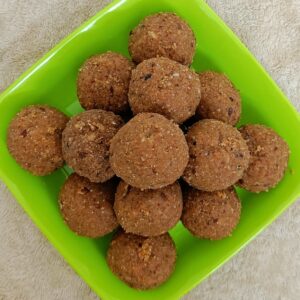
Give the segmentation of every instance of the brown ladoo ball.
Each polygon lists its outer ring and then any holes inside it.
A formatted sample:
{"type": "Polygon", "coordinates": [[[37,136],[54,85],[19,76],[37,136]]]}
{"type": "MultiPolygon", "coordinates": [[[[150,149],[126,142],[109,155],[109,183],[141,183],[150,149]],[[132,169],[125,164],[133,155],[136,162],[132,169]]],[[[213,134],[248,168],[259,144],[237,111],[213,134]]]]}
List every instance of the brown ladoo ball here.
{"type": "Polygon", "coordinates": [[[172,13],[159,13],[147,17],[131,32],[129,40],[129,51],[132,57],[133,61],[139,63],[146,59],[157,57],[166,57],[185,65],[190,65],[192,62],[195,50],[196,41],[193,32],[186,22],[176,15],[172,13]]]}
{"type": "Polygon", "coordinates": [[[141,113],[130,120],[127,124],[123,126],[113,138],[111,142],[110,151],[110,160],[111,166],[116,175],[132,186],[142,189],[155,189],[164,187],[173,183],[181,176],[188,162],[188,147],[183,133],[175,123],[158,114],[152,113],[141,113]]]}
{"type": "Polygon", "coordinates": [[[67,116],[55,109],[46,105],[31,105],[21,110],[10,123],[7,134],[7,143],[9,152],[20,166],[34,175],[43,176],[51,173],[58,168],[63,166],[64,162],[62,154],[61,143],[61,136],[68,120],[67,116]]]}
{"type": "Polygon", "coordinates": [[[286,142],[272,129],[262,125],[245,125],[239,130],[246,141],[250,151],[250,161],[249,166],[244,173],[243,177],[239,182],[239,186],[253,192],[259,193],[260,192],[267,191],[271,188],[275,187],[283,177],[288,164],[289,156],[289,148],[286,142]]]}
{"type": "Polygon", "coordinates": [[[154,237],[142,237],[137,235],[129,234],[121,232],[115,236],[110,245],[107,255],[107,263],[112,272],[128,285],[136,289],[142,290],[154,288],[160,285],[167,280],[175,269],[176,257],[176,249],[172,239],[168,233],[154,237]]]}
{"type": "Polygon", "coordinates": [[[94,238],[103,236],[113,231],[118,225],[113,209],[114,194],[116,186],[111,181],[103,184],[92,183],[87,179],[74,173],[68,177],[68,178],[62,187],[59,197],[59,201],[61,213],[66,223],[70,229],[79,235],[94,238]]]}
{"type": "Polygon", "coordinates": [[[105,182],[114,176],[114,173],[109,164],[109,149],[110,141],[112,138],[123,124],[122,118],[111,112],[100,110],[90,110],[81,113],[71,118],[63,132],[62,139],[63,156],[67,164],[78,174],[87,178],[93,182],[105,182]]]}
{"type": "Polygon", "coordinates": [[[143,112],[150,112],[159,113],[170,119],[173,119],[176,123],[181,123],[188,119],[195,114],[201,98],[200,81],[198,75],[187,67],[169,59],[161,57],[162,58],[153,58],[142,62],[132,73],[129,90],[129,102],[132,112],[136,114],[143,112]]]}
{"type": "Polygon", "coordinates": [[[186,136],[189,148],[190,157],[188,165],[184,173],[183,177],[186,182],[197,189],[205,191],[213,191],[225,189],[234,184],[242,177],[244,172],[248,166],[249,160],[249,151],[246,143],[237,129],[225,123],[215,120],[207,119],[195,123],[189,130],[186,136]]]}
{"type": "Polygon", "coordinates": [[[143,236],[156,236],[165,233],[174,226],[175,226],[180,219],[182,211],[182,195],[180,186],[178,182],[163,188],[155,190],[145,190],[143,191],[130,186],[121,180],[118,187],[115,198],[114,209],[118,220],[123,229],[128,233],[132,233],[143,236]]]}
{"type": "Polygon", "coordinates": [[[106,52],[106,53],[94,56],[88,59],[81,68],[78,75],[77,84],[77,94],[82,107],[86,109],[101,109],[115,112],[116,113],[120,113],[125,111],[129,108],[128,103],[128,98],[127,96],[131,74],[134,64],[120,54],[112,52],[106,52]]]}
{"type": "Polygon", "coordinates": [[[206,192],[190,188],[185,195],[183,212],[181,220],[184,226],[195,236],[201,238],[213,240],[217,240],[225,238],[231,235],[232,232],[239,222],[241,211],[241,203],[236,192],[235,192],[234,188],[231,187],[225,190],[212,192],[206,192]]]}
{"type": "Polygon", "coordinates": [[[241,99],[239,93],[235,88],[231,82],[224,74],[220,74],[216,72],[210,71],[204,72],[199,74],[201,85],[201,93],[202,95],[200,103],[197,110],[197,114],[203,119],[216,119],[232,125],[236,125],[240,119],[241,111],[241,99]]]}

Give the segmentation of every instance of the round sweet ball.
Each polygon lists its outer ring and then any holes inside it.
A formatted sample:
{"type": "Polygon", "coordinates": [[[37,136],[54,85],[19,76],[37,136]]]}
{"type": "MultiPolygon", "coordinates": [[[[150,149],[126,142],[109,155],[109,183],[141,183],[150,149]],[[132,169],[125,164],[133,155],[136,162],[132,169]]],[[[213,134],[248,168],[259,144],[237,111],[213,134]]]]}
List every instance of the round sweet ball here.
{"type": "Polygon", "coordinates": [[[183,176],[184,180],[190,185],[200,190],[207,191],[215,191],[225,189],[234,184],[241,179],[245,170],[247,169],[249,161],[249,152],[247,144],[238,130],[230,125],[217,120],[206,119],[196,123],[189,129],[186,137],[189,147],[190,159],[183,176]]]}
{"type": "Polygon", "coordinates": [[[193,188],[189,188],[185,194],[183,210],[181,220],[184,226],[195,236],[203,239],[218,240],[229,237],[239,222],[241,213],[241,203],[236,192],[233,187],[227,188],[229,189],[213,192],[206,192],[197,190],[193,188]]]}
{"type": "Polygon", "coordinates": [[[168,233],[154,237],[144,237],[122,232],[117,234],[110,244],[107,255],[107,263],[112,272],[128,285],[133,288],[143,290],[154,288],[160,285],[167,280],[175,269],[176,257],[176,250],[174,242],[168,233]]]}
{"type": "Polygon", "coordinates": [[[71,118],[63,132],[62,139],[62,144],[63,156],[67,164],[77,173],[81,176],[88,178],[91,182],[105,182],[114,176],[114,173],[110,166],[109,159],[109,149],[110,141],[112,138],[123,124],[122,118],[111,112],[100,110],[90,110],[81,113],[71,118]]]}
{"type": "Polygon", "coordinates": [[[116,187],[111,181],[103,184],[91,183],[88,179],[81,177],[75,173],[74,173],[68,177],[68,178],[62,187],[59,196],[59,202],[61,213],[66,223],[72,231],[81,236],[95,238],[103,236],[113,231],[119,225],[113,210],[114,193],[116,187]]]}
{"type": "Polygon", "coordinates": [[[88,109],[101,109],[111,111],[117,113],[125,112],[129,108],[128,103],[128,91],[131,74],[134,64],[125,57],[120,54],[112,52],[106,52],[106,53],[94,56],[90,58],[84,63],[79,72],[77,82],[77,93],[79,101],[83,108],[88,109]]]}
{"type": "Polygon", "coordinates": [[[141,190],[130,186],[121,180],[118,186],[115,198],[114,209],[118,220],[123,229],[128,233],[132,233],[143,236],[157,236],[165,233],[174,226],[175,226],[180,219],[182,211],[182,195],[180,186],[177,182],[164,188],[153,190],[141,190]]]}
{"type": "Polygon", "coordinates": [[[110,151],[110,164],[116,175],[132,186],[141,189],[157,189],[174,183],[182,174],[188,162],[188,147],[183,133],[177,124],[167,119],[161,115],[153,113],[141,113],[130,120],[127,124],[123,126],[113,138],[111,142],[110,151]]]}
{"type": "Polygon", "coordinates": [[[7,135],[7,143],[9,152],[20,166],[34,175],[41,176],[48,175],[58,168],[62,167],[64,163],[61,146],[62,133],[69,119],[63,113],[52,107],[45,105],[31,105],[21,110],[14,118],[9,125],[7,135]]]}
{"type": "Polygon", "coordinates": [[[187,23],[179,17],[173,13],[159,13],[147,17],[130,33],[129,44],[129,51],[134,62],[139,63],[147,59],[155,57],[166,57],[185,65],[191,65],[195,51],[196,42],[195,37],[193,32],[187,23]]]}
{"type": "Polygon", "coordinates": [[[259,193],[260,192],[267,191],[271,188],[275,187],[283,177],[288,164],[289,156],[290,152],[287,144],[274,130],[263,125],[251,125],[244,125],[240,130],[243,137],[246,141],[250,151],[250,161],[249,166],[244,173],[243,177],[239,182],[239,186],[253,192],[259,193]]]}
{"type": "Polygon", "coordinates": [[[231,125],[236,125],[240,119],[241,111],[241,99],[239,93],[228,78],[223,74],[211,71],[207,71],[199,74],[201,85],[201,91],[202,95],[200,105],[198,106],[197,113],[202,119],[216,119],[222,121],[231,125]]]}
{"type": "Polygon", "coordinates": [[[134,114],[145,112],[152,112],[161,114],[168,118],[173,120],[178,123],[182,123],[194,115],[201,99],[201,87],[198,75],[187,67],[167,58],[161,57],[143,61],[132,73],[129,90],[129,104],[134,114]]]}

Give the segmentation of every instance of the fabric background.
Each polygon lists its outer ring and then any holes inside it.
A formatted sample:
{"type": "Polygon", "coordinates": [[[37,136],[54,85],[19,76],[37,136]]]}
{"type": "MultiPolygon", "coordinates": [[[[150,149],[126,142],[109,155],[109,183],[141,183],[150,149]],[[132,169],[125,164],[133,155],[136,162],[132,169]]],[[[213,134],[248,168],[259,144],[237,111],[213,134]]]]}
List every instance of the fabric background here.
{"type": "MultiPolygon", "coordinates": [[[[300,201],[289,209],[275,222],[248,246],[223,267],[187,295],[183,299],[210,299],[253,300],[259,299],[273,300],[277,299],[292,300],[300,299],[300,201]]],[[[6,188],[0,181],[0,300],[90,300],[98,298],[66,263],[34,225],[6,188]]],[[[249,48],[268,71],[299,111],[300,107],[300,84],[299,80],[300,66],[300,0],[208,0],[208,2],[249,48]]],[[[38,59],[85,20],[92,16],[110,1],[90,0],[86,1],[72,0],[0,0],[0,90],[2,91],[38,59]]]]}

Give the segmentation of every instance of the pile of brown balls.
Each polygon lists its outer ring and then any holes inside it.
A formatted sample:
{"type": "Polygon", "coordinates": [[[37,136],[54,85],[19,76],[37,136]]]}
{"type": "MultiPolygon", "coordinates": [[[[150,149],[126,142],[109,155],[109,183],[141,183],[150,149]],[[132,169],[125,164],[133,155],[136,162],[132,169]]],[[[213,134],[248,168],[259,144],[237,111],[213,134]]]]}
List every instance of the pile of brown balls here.
{"type": "Polygon", "coordinates": [[[7,142],[10,153],[21,166],[33,174],[41,176],[49,174],[66,162],[74,171],[61,188],[59,199],[61,213],[67,225],[78,235],[93,238],[101,237],[119,228],[112,239],[107,254],[107,263],[113,273],[130,286],[137,289],[150,289],[162,284],[174,271],[176,259],[176,247],[168,231],[180,221],[195,236],[202,239],[219,240],[230,236],[237,225],[241,214],[241,202],[235,190],[234,185],[256,193],[267,191],[275,186],[283,177],[289,159],[289,148],[283,139],[271,129],[263,125],[248,124],[238,129],[234,127],[238,122],[241,114],[241,98],[239,92],[225,75],[212,71],[206,71],[199,74],[190,69],[196,46],[196,38],[187,23],[173,13],[159,13],[145,18],[129,35],[129,50],[132,62],[118,53],[109,52],[91,57],[83,65],[78,73],[77,90],[78,98],[85,111],[69,119],[62,112],[45,105],[32,105],[19,112],[9,125],[7,142]],[[194,122],[184,134],[185,124],[190,124],[194,122]]]}

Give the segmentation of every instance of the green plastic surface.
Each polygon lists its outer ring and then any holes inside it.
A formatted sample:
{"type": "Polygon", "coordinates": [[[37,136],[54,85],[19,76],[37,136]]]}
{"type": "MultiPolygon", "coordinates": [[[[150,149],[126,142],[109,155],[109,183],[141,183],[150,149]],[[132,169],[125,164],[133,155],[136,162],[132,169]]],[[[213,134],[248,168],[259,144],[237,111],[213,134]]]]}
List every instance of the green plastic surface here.
{"type": "Polygon", "coordinates": [[[24,74],[0,96],[0,177],[7,185],[24,209],[40,229],[76,271],[102,299],[155,300],[177,299],[195,286],[236,253],[286,209],[300,194],[300,119],[298,114],[274,82],[239,40],[203,0],[121,0],[114,2],[65,39],[24,74]],[[140,292],[130,288],[115,277],[109,270],[105,261],[106,251],[111,235],[95,240],[79,237],[72,233],[63,222],[58,210],[57,197],[59,190],[69,171],[66,167],[47,177],[35,177],[20,168],[8,153],[6,143],[6,132],[10,120],[24,106],[35,103],[46,103],[56,107],[69,115],[77,114],[81,109],[77,101],[75,84],[77,72],[81,64],[91,55],[109,50],[117,51],[128,56],[127,45],[129,32],[144,16],[161,11],[174,11],[189,23],[196,35],[197,48],[193,66],[196,71],[211,69],[226,73],[242,93],[243,109],[241,123],[261,123],[272,127],[288,142],[291,152],[288,170],[282,182],[274,189],[267,193],[262,193],[258,195],[239,190],[243,205],[241,221],[231,237],[218,242],[212,242],[193,238],[179,223],[171,232],[177,246],[178,258],[175,272],[167,282],[160,287],[153,290],[140,292]]]}

